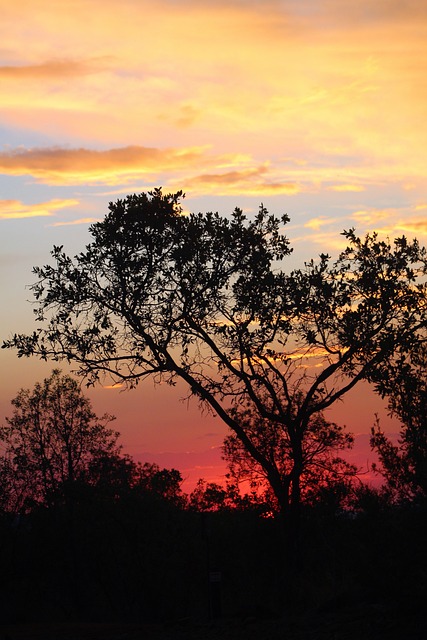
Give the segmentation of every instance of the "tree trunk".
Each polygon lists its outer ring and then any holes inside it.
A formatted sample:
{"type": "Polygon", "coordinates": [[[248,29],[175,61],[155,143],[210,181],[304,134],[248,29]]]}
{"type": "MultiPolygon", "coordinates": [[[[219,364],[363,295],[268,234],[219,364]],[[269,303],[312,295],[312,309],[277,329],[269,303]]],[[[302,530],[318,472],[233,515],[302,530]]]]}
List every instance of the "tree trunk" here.
{"type": "Polygon", "coordinates": [[[299,473],[293,477],[292,482],[289,475],[289,482],[282,484],[282,491],[274,491],[279,502],[280,510],[278,519],[281,532],[281,537],[283,544],[281,548],[278,552],[281,562],[283,603],[286,608],[295,604],[300,599],[300,578],[302,567],[301,521],[300,481],[299,473]]]}

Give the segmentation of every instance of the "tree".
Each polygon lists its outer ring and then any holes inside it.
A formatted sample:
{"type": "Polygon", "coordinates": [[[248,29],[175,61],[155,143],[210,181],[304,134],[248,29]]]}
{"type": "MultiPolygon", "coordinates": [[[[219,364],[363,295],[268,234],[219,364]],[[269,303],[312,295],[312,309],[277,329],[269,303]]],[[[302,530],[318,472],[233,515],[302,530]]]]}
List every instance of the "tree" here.
{"type": "MultiPolygon", "coordinates": [[[[294,482],[295,465],[293,456],[294,452],[289,432],[285,426],[259,417],[248,407],[246,411],[239,408],[239,421],[255,445],[265,458],[273,461],[280,474],[282,485],[289,494],[298,487],[301,493],[301,499],[307,503],[313,503],[326,492],[345,485],[349,486],[358,469],[339,456],[340,452],[353,446],[353,436],[345,431],[343,427],[326,420],[322,412],[312,415],[301,437],[301,471],[299,483],[294,482]]],[[[247,483],[255,490],[264,494],[265,501],[270,504],[271,510],[276,512],[281,509],[276,497],[272,496],[265,470],[255,459],[249,456],[247,451],[235,434],[230,434],[224,441],[223,449],[224,459],[228,462],[229,476],[237,486],[242,482],[247,483]]],[[[294,411],[298,410],[298,405],[304,402],[304,395],[299,392],[299,398],[294,398],[294,411]]]]}
{"type": "Polygon", "coordinates": [[[183,507],[185,502],[181,487],[183,480],[180,472],[175,469],[161,469],[156,463],[138,463],[136,467],[135,486],[140,491],[154,495],[177,506],[183,507]]]}
{"type": "Polygon", "coordinates": [[[383,397],[387,397],[390,413],[401,420],[401,430],[398,442],[394,444],[381,429],[379,418],[372,429],[371,446],[378,454],[380,465],[374,465],[374,469],[384,476],[388,488],[396,500],[427,498],[427,349],[425,344],[417,345],[406,355],[395,360],[389,368],[388,375],[384,376],[380,384],[380,391],[383,397]]]}
{"type": "Polygon", "coordinates": [[[230,504],[227,494],[227,490],[222,486],[214,482],[207,482],[203,479],[199,479],[196,486],[189,496],[188,501],[188,505],[190,509],[199,512],[216,512],[231,507],[235,507],[234,503],[230,504]]]}
{"type": "Polygon", "coordinates": [[[90,461],[87,474],[88,483],[102,494],[116,498],[120,498],[132,492],[140,496],[149,494],[154,497],[183,508],[185,501],[181,487],[182,477],[179,471],[175,469],[160,468],[158,464],[136,462],[130,455],[112,454],[107,452],[103,455],[97,456],[90,461]]]}
{"type": "Polygon", "coordinates": [[[251,221],[237,208],[229,219],[216,213],[183,215],[180,204],[181,192],[165,196],[160,189],[111,203],[105,219],[89,227],[93,240],[72,260],[60,246],[53,249],[54,264],[33,269],[38,281],[32,287],[36,302],[36,318],[44,325],[31,335],[15,335],[2,346],[17,348],[19,357],[32,355],[77,363],[78,371],[92,383],[105,374],[132,387],[149,375],[158,383],[184,380],[191,394],[221,418],[263,471],[288,522],[298,521],[304,454],[304,437],[317,415],[338,401],[362,379],[378,384],[378,376],[391,358],[412,348],[426,327],[426,250],[402,237],[393,242],[380,240],[375,233],[360,240],[352,229],[343,233],[349,245],[334,262],[326,253],[288,274],[280,266],[291,250],[283,229],[289,218],[271,216],[263,206],[251,221]],[[276,460],[268,456],[238,411],[243,406],[265,425],[275,425],[288,438],[292,462],[291,481],[284,481],[276,460]]]}
{"type": "Polygon", "coordinates": [[[109,414],[97,419],[88,399],[84,396],[76,380],[68,375],[61,375],[60,370],[54,370],[49,378],[35,385],[33,390],[22,389],[12,401],[13,409],[12,417],[6,419],[7,425],[0,427],[0,436],[4,449],[0,462],[3,487],[6,487],[3,504],[16,512],[38,503],[50,505],[61,495],[79,481],[87,481],[90,465],[98,458],[117,456],[120,448],[117,444],[118,433],[106,427],[113,418],[109,414]]]}

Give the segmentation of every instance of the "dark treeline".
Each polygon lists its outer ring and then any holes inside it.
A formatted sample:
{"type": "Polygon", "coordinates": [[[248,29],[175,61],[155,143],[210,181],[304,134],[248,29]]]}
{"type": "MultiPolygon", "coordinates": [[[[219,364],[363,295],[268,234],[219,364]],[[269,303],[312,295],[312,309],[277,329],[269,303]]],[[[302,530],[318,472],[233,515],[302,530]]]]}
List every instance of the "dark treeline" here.
{"type": "MultiPolygon", "coordinates": [[[[392,505],[377,493],[364,488],[353,510],[342,511],[330,502],[305,508],[303,518],[303,549],[298,576],[287,574],[285,568],[282,530],[278,519],[262,517],[257,507],[233,508],[223,506],[214,511],[200,512],[194,503],[191,509],[180,494],[178,500],[160,493],[151,487],[131,486],[126,482],[110,484],[105,482],[99,486],[81,485],[75,488],[71,510],[66,502],[37,507],[25,515],[6,513],[1,514],[0,583],[1,618],[4,624],[46,622],[177,623],[186,620],[193,624],[219,618],[247,623],[253,621],[288,624],[290,618],[347,616],[363,630],[370,633],[378,629],[401,630],[422,623],[426,590],[426,554],[425,535],[427,516],[425,505],[392,505]]],[[[160,470],[150,467],[154,475],[160,470]]]]}
{"type": "MultiPolygon", "coordinates": [[[[36,384],[33,391],[21,390],[12,402],[14,412],[2,429],[0,539],[0,613],[3,625],[93,623],[149,625],[168,625],[173,633],[215,623],[231,625],[233,637],[250,637],[250,629],[267,629],[272,638],[307,630],[307,637],[323,623],[330,634],[348,627],[347,637],[410,637],[425,627],[425,610],[427,553],[424,534],[427,523],[427,502],[421,483],[417,488],[413,475],[399,481],[398,491],[389,467],[382,469],[386,480],[381,490],[370,489],[354,476],[337,475],[334,482],[321,483],[317,474],[304,496],[298,558],[290,565],[283,519],[270,491],[257,487],[243,495],[236,489],[236,459],[229,459],[231,472],[226,487],[201,480],[188,496],[181,491],[182,477],[177,470],[137,462],[121,452],[117,433],[108,427],[112,416],[96,417],[76,381],[56,370],[41,384],[36,384]]],[[[403,439],[401,449],[393,447],[394,458],[410,455],[403,439]]],[[[411,466],[423,467],[422,450],[418,449],[411,466]]],[[[373,444],[378,436],[378,427],[373,432],[373,444]]],[[[386,451],[382,450],[383,464],[387,461],[386,451]]]]}

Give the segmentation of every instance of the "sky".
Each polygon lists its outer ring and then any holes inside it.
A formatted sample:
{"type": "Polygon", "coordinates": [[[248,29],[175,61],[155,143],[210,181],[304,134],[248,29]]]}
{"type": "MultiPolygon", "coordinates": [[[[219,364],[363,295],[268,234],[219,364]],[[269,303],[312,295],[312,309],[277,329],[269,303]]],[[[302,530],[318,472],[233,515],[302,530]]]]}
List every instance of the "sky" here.
{"type": "MultiPolygon", "coordinates": [[[[185,210],[230,212],[238,205],[251,217],[262,203],[273,213],[291,216],[287,232],[295,251],[288,261],[290,270],[323,251],[335,255],[344,245],[341,230],[355,227],[359,236],[375,230],[389,238],[405,234],[427,245],[427,3],[419,0],[360,0],[354,3],[331,0],[75,0],[53,3],[49,0],[0,0],[0,288],[0,339],[35,328],[28,287],[33,281],[32,266],[48,263],[52,245],[61,245],[73,256],[89,242],[89,224],[104,217],[110,201],[159,186],[166,191],[185,191],[185,210]]],[[[133,392],[99,388],[88,392],[98,413],[113,412],[127,452],[182,467],[185,477],[217,478],[220,461],[219,448],[226,431],[218,419],[200,413],[197,406],[180,401],[185,389],[155,388],[149,381],[133,392]]],[[[53,364],[17,359],[14,352],[0,351],[0,421],[11,414],[10,401],[21,387],[29,387],[50,374],[53,364]]],[[[385,428],[394,428],[379,400],[364,386],[336,409],[333,416],[365,439],[378,411],[385,428]]]]}

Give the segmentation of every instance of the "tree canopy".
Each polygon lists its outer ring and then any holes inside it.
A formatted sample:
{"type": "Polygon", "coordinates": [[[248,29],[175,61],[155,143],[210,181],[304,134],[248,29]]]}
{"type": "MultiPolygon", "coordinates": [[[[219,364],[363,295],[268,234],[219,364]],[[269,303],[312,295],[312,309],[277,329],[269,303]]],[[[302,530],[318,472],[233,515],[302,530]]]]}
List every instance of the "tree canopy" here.
{"type": "MultiPolygon", "coordinates": [[[[323,412],[312,415],[301,437],[301,458],[302,464],[300,482],[301,495],[305,503],[317,501],[325,492],[348,487],[358,472],[357,467],[347,462],[340,454],[353,446],[354,438],[345,428],[325,419],[323,412]]],[[[261,419],[249,409],[240,411],[239,421],[252,441],[265,458],[273,461],[280,474],[281,482],[288,493],[292,487],[294,474],[294,450],[288,429],[283,424],[261,419]]],[[[281,509],[269,486],[265,470],[258,462],[251,457],[234,432],[224,439],[223,453],[228,465],[229,477],[238,486],[242,483],[247,483],[270,504],[270,509],[276,512],[281,509]]],[[[304,399],[301,393],[300,402],[304,399]]]]}
{"type": "Polygon", "coordinates": [[[393,443],[391,439],[382,431],[379,418],[372,429],[371,444],[378,454],[380,465],[374,465],[374,469],[383,475],[393,498],[399,500],[427,498],[427,344],[415,345],[404,357],[400,356],[389,370],[388,376],[381,380],[381,393],[388,398],[389,411],[401,421],[400,436],[397,443],[393,443]]]}
{"type": "Polygon", "coordinates": [[[15,335],[2,346],[16,348],[19,356],[37,355],[42,358],[74,362],[91,384],[104,374],[132,386],[148,376],[173,385],[178,378],[187,383],[190,394],[221,418],[264,472],[284,513],[300,503],[300,480],[304,465],[303,439],[318,415],[331,406],[363,379],[379,388],[391,362],[425,338],[427,250],[403,237],[391,241],[379,239],[376,232],[360,239],[353,229],[342,232],[349,246],[334,260],[327,254],[287,273],[282,267],[291,250],[284,230],[289,218],[270,215],[263,205],[251,220],[238,208],[228,217],[213,213],[183,215],[180,203],[182,193],[164,194],[158,189],[111,203],[105,219],[89,227],[92,239],[82,252],[71,259],[60,246],[52,249],[54,264],[33,269],[38,281],[33,285],[36,319],[43,325],[31,335],[15,335]],[[242,418],[242,406],[264,425],[276,425],[287,434],[292,464],[289,482],[284,483],[277,461],[266,452],[242,418]]]}
{"type": "Polygon", "coordinates": [[[54,370],[49,378],[35,385],[33,390],[21,389],[12,402],[13,414],[0,429],[0,442],[4,450],[0,458],[0,474],[2,489],[2,503],[4,508],[16,511],[25,510],[32,504],[50,504],[79,481],[87,481],[91,465],[98,459],[111,458],[118,455],[120,448],[117,442],[119,433],[106,427],[113,417],[106,414],[99,419],[95,414],[88,399],[83,394],[76,380],[68,375],[62,375],[59,370],[54,370]]]}

